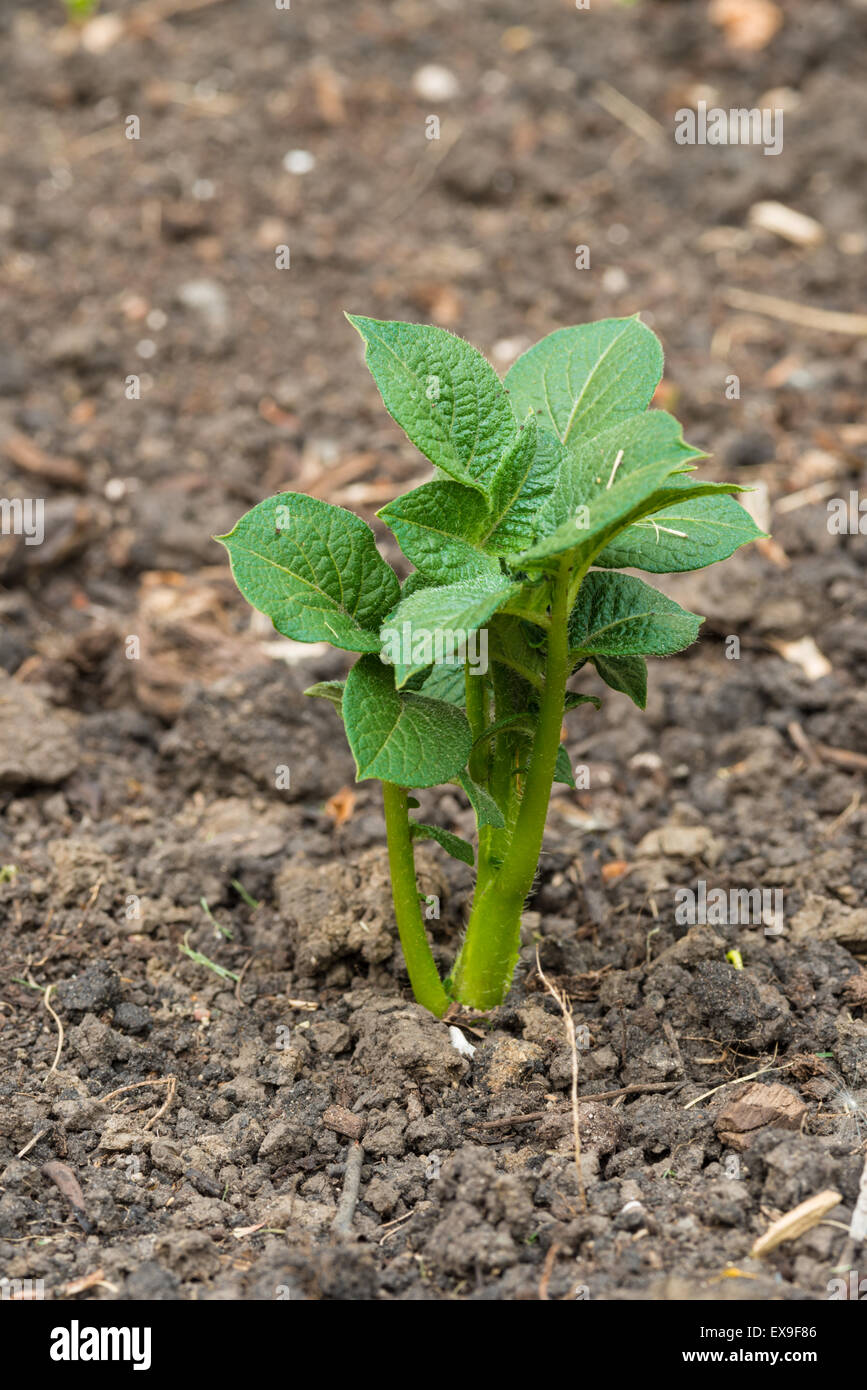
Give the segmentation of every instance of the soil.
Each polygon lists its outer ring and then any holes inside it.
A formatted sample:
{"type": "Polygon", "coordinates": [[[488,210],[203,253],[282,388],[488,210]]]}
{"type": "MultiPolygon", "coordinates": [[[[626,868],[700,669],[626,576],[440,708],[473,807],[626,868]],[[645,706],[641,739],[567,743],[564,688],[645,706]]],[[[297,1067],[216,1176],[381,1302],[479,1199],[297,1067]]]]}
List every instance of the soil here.
{"type": "MultiPolygon", "coordinates": [[[[455,3],[337,5],[111,3],[81,37],[43,0],[2,7],[2,276],[7,297],[0,354],[0,483],[5,497],[45,498],[45,543],[0,536],[0,919],[0,1268],[5,1279],[44,1279],[46,1297],[85,1300],[825,1299],[834,1272],[859,1261],[846,1236],[867,1141],[867,807],[863,804],[867,714],[867,537],[829,533],[825,500],[864,488],[867,430],[859,423],[867,337],[732,306],[731,288],[850,314],[864,306],[864,4],[782,0],[779,32],[747,50],[699,4],[455,3]],[[660,403],[676,409],[714,476],[737,476],[770,508],[774,540],[715,569],[660,583],[708,621],[697,647],[653,669],[647,714],[607,691],[602,711],[570,715],[569,754],[589,771],[589,788],[557,791],[513,993],[492,1015],[437,1021],[413,1004],[395,937],[376,785],[357,785],[334,711],[299,692],[344,669],[341,657],[277,640],[245,607],[212,540],[258,499],[288,485],[372,514],[426,468],[381,409],[342,310],[435,321],[462,333],[503,367],[527,344],[559,325],[642,310],[668,351],[660,403]],[[724,106],[783,105],[785,151],[674,145],[673,112],[703,96],[724,106]],[[679,924],[677,891],[707,885],[782,892],[785,925],[679,924]],[[824,1221],[758,1260],[749,1250],[776,1217],[825,1188],[841,1196],[824,1221]],[[825,229],[821,244],[796,245],[755,227],[750,208],[769,199],[797,208],[825,229]],[[571,1061],[562,1014],[536,972],[569,995],[581,1050],[581,1178],[576,1170],[569,1100],[571,1061]],[[353,1164],[364,1159],[348,1237],[331,1229],[353,1164]],[[434,100],[417,71],[433,63],[452,76],[434,100]],[[72,1170],[81,1195],[64,1196],[52,1159],[72,1170]],[[441,114],[441,140],[425,140],[429,113],[441,114]],[[616,116],[601,81],[630,100],[616,116]],[[574,268],[579,244],[591,247],[591,270],[574,268]],[[278,245],[291,247],[290,270],[274,267],[278,245]],[[124,138],[128,115],[140,117],[140,140],[124,138]]],[[[432,941],[444,966],[454,956],[472,880],[469,869],[424,849],[421,890],[440,900],[432,941]]],[[[421,794],[426,816],[467,832],[470,812],[451,792],[421,794]]]]}

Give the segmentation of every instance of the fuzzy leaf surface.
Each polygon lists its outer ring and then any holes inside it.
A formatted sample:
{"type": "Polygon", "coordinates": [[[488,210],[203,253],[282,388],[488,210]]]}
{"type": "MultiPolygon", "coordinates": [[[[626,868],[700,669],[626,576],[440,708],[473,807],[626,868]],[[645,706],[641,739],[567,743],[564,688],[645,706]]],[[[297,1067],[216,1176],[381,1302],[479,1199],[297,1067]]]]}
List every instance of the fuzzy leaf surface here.
{"type": "Polygon", "coordinates": [[[398,688],[402,687],[414,673],[435,661],[447,660],[450,645],[454,653],[458,651],[452,639],[458,634],[469,634],[481,627],[519,588],[499,574],[445,586],[418,590],[398,604],[382,627],[383,656],[388,658],[399,652],[402,659],[394,662],[398,688]],[[435,651],[438,642],[442,651],[435,651]]]}
{"type": "Polygon", "coordinates": [[[453,833],[441,827],[420,822],[410,821],[410,834],[412,839],[434,841],[451,856],[471,866],[475,863],[474,849],[467,841],[453,833]]]}
{"type": "Polygon", "coordinates": [[[530,408],[536,411],[543,425],[549,425],[564,444],[592,435],[647,407],[663,374],[663,351],[654,333],[636,318],[606,320],[556,330],[527,351],[510,367],[505,379],[516,415],[521,419],[530,408]]]}
{"type": "Polygon", "coordinates": [[[654,655],[665,656],[682,650],[696,640],[703,618],[684,609],[674,601],[635,576],[593,570],[585,577],[569,620],[569,637],[572,661],[594,656],[613,657],[654,655]]]}
{"type": "Polygon", "coordinates": [[[388,411],[412,441],[435,466],[454,479],[488,495],[493,476],[517,433],[517,422],[499,377],[483,356],[466,341],[441,328],[428,325],[378,320],[356,315],[346,315],[366,343],[366,360],[388,411]]]}
{"type": "Polygon", "coordinates": [[[400,591],[398,578],[379,554],[371,527],[349,511],[303,494],[288,492],[268,498],[246,513],[228,534],[217,538],[229,552],[233,576],[242,594],[252,606],[270,616],[276,631],[301,642],[326,641],[351,652],[379,651],[378,631],[383,617],[396,602],[400,591]]]}
{"type": "Polygon", "coordinates": [[[356,764],[358,781],[375,778],[405,787],[427,787],[454,780],[465,767],[472,744],[472,735],[465,714],[454,705],[419,694],[395,689],[393,670],[371,655],[357,662],[347,677],[342,709],[347,735],[356,764]]]}
{"type": "Polygon", "coordinates": [[[696,570],[729,557],[738,547],[765,536],[742,505],[729,495],[705,495],[691,498],[663,509],[626,528],[600,552],[593,563],[601,567],[641,569],[653,573],[670,573],[696,570]]]}

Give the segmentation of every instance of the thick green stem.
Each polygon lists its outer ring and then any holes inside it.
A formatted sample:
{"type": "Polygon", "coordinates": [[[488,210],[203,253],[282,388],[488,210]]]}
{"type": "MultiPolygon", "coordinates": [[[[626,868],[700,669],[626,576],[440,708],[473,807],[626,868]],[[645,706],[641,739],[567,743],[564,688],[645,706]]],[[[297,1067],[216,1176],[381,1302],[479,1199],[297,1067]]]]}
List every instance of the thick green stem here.
{"type": "Polygon", "coordinates": [[[406,789],[391,783],[382,782],[392,891],[396,917],[404,957],[413,991],[418,1002],[439,1017],[445,1013],[450,1003],[440,978],[427,938],[421,913],[409,824],[406,789]]]}
{"type": "MultiPolygon", "coordinates": [[[[487,726],[488,717],[487,681],[484,674],[473,674],[468,663],[465,670],[465,698],[467,717],[474,740],[479,739],[487,726]]],[[[468,769],[471,777],[477,782],[483,785],[487,783],[488,749],[485,743],[473,748],[468,769]]]]}
{"type": "Polygon", "coordinates": [[[564,563],[556,577],[552,599],[545,682],[524,793],[505,861],[497,874],[487,880],[474,902],[464,943],[453,977],[452,991],[455,998],[475,1008],[489,1008],[501,1003],[510,985],[519,950],[521,913],[534,879],[541,850],[564,713],[566,684],[570,672],[568,630],[571,573],[564,563]]]}
{"type": "MultiPolygon", "coordinates": [[[[477,897],[483,893],[489,881],[499,869],[507,853],[517,811],[517,779],[515,775],[515,743],[507,731],[494,736],[492,743],[493,756],[489,778],[489,790],[504,816],[505,827],[485,827],[479,831],[479,869],[475,891],[477,897]]],[[[491,676],[494,695],[494,722],[499,723],[516,712],[508,673],[496,665],[491,676]]]]}

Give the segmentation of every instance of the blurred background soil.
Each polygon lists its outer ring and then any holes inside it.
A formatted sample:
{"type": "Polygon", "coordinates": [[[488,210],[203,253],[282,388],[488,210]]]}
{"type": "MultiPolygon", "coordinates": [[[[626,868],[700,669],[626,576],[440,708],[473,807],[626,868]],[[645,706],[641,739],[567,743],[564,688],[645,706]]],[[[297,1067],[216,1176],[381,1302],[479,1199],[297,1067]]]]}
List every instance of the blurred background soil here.
{"type": "MultiPolygon", "coordinates": [[[[827,502],[866,495],[865,0],[645,0],[638,4],[435,0],[277,6],[265,0],[107,0],[84,26],[65,25],[61,3],[5,1],[0,12],[0,287],[0,496],[45,501],[44,544],[0,534],[0,1276],[44,1278],[49,1298],[825,1298],[834,1270],[858,1261],[845,1236],[867,1139],[867,809],[867,534],[829,531],[827,502]],[[569,753],[590,771],[590,790],[557,792],[514,994],[489,1020],[463,1019],[472,1059],[410,1001],[391,916],[376,787],[357,786],[334,712],[299,691],[344,668],[341,656],[283,641],[244,605],[212,540],[264,495],[291,487],[365,515],[430,472],[383,410],[343,311],[437,323],[471,340],[501,369],[556,326],[639,311],[665,343],[666,373],[655,402],[683,418],[687,439],[713,454],[705,470],[755,487],[747,502],[774,537],[710,571],[659,582],[708,621],[696,648],[651,670],[648,714],[606,690],[603,712],[571,715],[569,753]],[[698,103],[783,110],[784,151],[674,144],[675,112],[698,103]],[[677,926],[674,892],[698,882],[784,891],[786,928],[677,926]],[[586,1200],[577,1188],[568,1111],[570,1064],[561,1017],[534,972],[535,948],[589,1030],[581,1081],[586,1200]],[[828,1220],[759,1261],[749,1249],[774,1218],[823,1188],[841,1195],[828,1220]],[[363,1127],[364,1167],[350,1245],[331,1233],[352,1133],[363,1127]],[[57,1158],[76,1173],[85,1209],[72,1208],[41,1168],[57,1158]],[[765,1068],[751,1111],[729,1112],[747,1075],[765,1068]]],[[[424,853],[422,887],[442,900],[433,940],[444,961],[453,957],[471,880],[466,868],[424,853]]],[[[460,831],[469,811],[447,792],[422,795],[427,814],[460,831]]],[[[377,522],[386,557],[402,562],[377,522]]]]}

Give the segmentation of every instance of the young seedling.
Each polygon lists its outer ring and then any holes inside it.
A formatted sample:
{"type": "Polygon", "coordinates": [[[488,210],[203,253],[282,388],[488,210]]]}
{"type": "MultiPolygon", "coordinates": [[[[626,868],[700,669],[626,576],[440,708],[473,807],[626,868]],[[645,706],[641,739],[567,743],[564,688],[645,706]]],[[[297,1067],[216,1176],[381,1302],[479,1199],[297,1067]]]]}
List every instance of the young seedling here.
{"type": "Polygon", "coordinates": [[[99,0],[63,0],[68,22],[82,24],[95,13],[99,0]]]}
{"type": "Polygon", "coordinates": [[[453,1001],[484,1011],[504,1001],[517,963],[522,912],[536,875],[552,783],[575,783],[560,735],[566,711],[599,700],[568,688],[572,676],[590,663],[607,686],[646,706],[646,656],[669,656],[694,642],[702,620],[623,568],[662,573],[703,568],[763,534],[733,497],[737,485],[698,480],[692,469],[702,453],[684,442],[678,421],[662,410],[647,410],[663,372],[662,346],[637,316],[557,329],[518,359],[502,382],[483,356],[463,340],[437,327],[348,316],[366,344],[366,359],[389,413],[435,468],[433,478],[379,511],[414,568],[403,583],[380,555],[367,523],[342,508],[299,493],[284,492],[257,505],[224,537],[236,583],[249,602],[271,618],[278,632],[303,642],[325,641],[359,655],[346,680],[319,683],[305,693],[330,699],[343,720],[359,779],[382,782],[395,913],[408,973],[417,1000],[440,1017],[453,1001]],[[428,943],[413,863],[413,841],[431,840],[468,865],[478,861],[475,892],[462,947],[449,977],[442,981],[428,943]],[[410,790],[444,784],[460,786],[476,814],[478,849],[440,826],[419,823],[410,790]]]}

